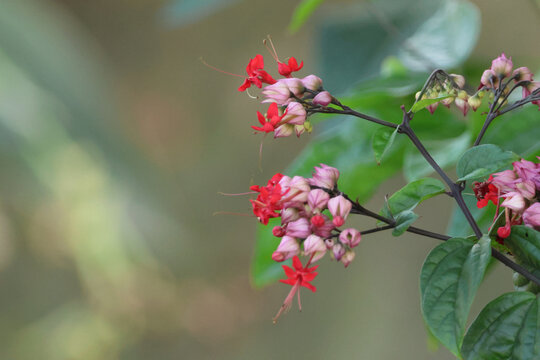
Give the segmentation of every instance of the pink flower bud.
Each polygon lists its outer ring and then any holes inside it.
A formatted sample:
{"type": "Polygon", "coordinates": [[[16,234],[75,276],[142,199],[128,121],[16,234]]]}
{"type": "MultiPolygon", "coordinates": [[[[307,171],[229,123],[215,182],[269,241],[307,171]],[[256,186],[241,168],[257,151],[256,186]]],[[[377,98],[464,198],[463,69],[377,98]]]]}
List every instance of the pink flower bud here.
{"type": "Polygon", "coordinates": [[[288,104],[292,100],[291,96],[291,92],[287,84],[282,80],[286,79],[282,79],[271,85],[265,87],[262,92],[266,99],[262,101],[263,103],[274,102],[281,106],[288,104]]]}
{"type": "Polygon", "coordinates": [[[352,228],[348,228],[348,229],[343,230],[340,234],[339,238],[340,242],[347,245],[352,248],[357,246],[360,242],[361,240],[361,236],[360,232],[356,229],[352,228]]]}
{"type": "Polygon", "coordinates": [[[532,81],[522,87],[522,97],[524,98],[528,96],[533,92],[539,88],[540,88],[540,82],[536,81],[532,81]]]}
{"type": "Polygon", "coordinates": [[[305,238],[311,234],[311,230],[310,222],[305,218],[301,218],[299,219],[291,222],[287,224],[286,232],[287,236],[292,237],[301,238],[305,238]]]}
{"type": "Polygon", "coordinates": [[[501,205],[502,206],[510,209],[517,213],[522,213],[524,210],[526,205],[524,197],[519,193],[517,192],[510,192],[503,196],[506,198],[501,205]]]}
{"type": "Polygon", "coordinates": [[[309,185],[316,186],[327,189],[333,189],[336,185],[337,181],[339,177],[339,171],[332,167],[328,166],[324,164],[320,164],[320,167],[315,167],[315,171],[311,179],[308,179],[309,185]]]}
{"type": "Polygon", "coordinates": [[[458,97],[456,97],[455,101],[455,105],[460,109],[464,116],[468,113],[469,107],[469,105],[467,99],[462,99],[458,97]]]}
{"type": "Polygon", "coordinates": [[[340,216],[335,216],[334,218],[333,216],[332,222],[336,228],[340,227],[345,223],[345,219],[340,216]]]}
{"type": "Polygon", "coordinates": [[[339,243],[335,243],[332,249],[334,257],[337,261],[339,261],[345,253],[345,248],[339,243]]]}
{"type": "Polygon", "coordinates": [[[499,57],[493,60],[492,63],[491,69],[498,78],[500,76],[507,77],[511,75],[513,64],[511,58],[506,58],[505,54],[503,53],[499,57]]]}
{"type": "Polygon", "coordinates": [[[306,131],[304,124],[300,125],[295,125],[294,128],[295,132],[297,136],[298,137],[306,131]]]}
{"type": "Polygon", "coordinates": [[[499,79],[491,69],[487,69],[489,70],[485,70],[481,78],[481,84],[487,88],[496,88],[498,87],[499,79]]]}
{"type": "Polygon", "coordinates": [[[327,239],[325,239],[324,242],[326,246],[327,249],[330,250],[332,249],[335,243],[333,239],[331,238],[327,239]]]}
{"type": "Polygon", "coordinates": [[[333,198],[328,201],[328,208],[333,217],[340,217],[346,219],[352,208],[352,203],[341,195],[333,198]]]}
{"type": "Polygon", "coordinates": [[[481,106],[482,102],[482,100],[476,95],[469,97],[467,101],[469,106],[475,111],[481,106]]]}
{"type": "Polygon", "coordinates": [[[316,235],[309,235],[304,242],[304,251],[305,255],[309,256],[313,255],[311,262],[315,262],[323,257],[327,250],[326,246],[322,238],[316,235]]]}
{"type": "Polygon", "coordinates": [[[324,190],[318,189],[313,189],[315,190],[311,190],[308,194],[308,204],[312,211],[315,212],[320,212],[324,210],[325,209],[329,199],[330,198],[328,192],[327,194],[324,190]]]}
{"type": "Polygon", "coordinates": [[[515,189],[516,173],[512,170],[505,170],[505,171],[494,173],[492,183],[494,185],[503,192],[507,192],[514,191],[515,189]]]}
{"type": "Polygon", "coordinates": [[[519,67],[513,71],[512,75],[514,78],[515,82],[524,81],[532,81],[533,79],[533,75],[531,71],[526,67],[519,67]]]}
{"type": "Polygon", "coordinates": [[[530,227],[536,228],[540,228],[540,203],[536,202],[524,211],[523,216],[523,220],[524,224],[530,227]]]}
{"type": "Polygon", "coordinates": [[[530,161],[525,160],[524,158],[519,161],[513,163],[514,169],[518,177],[524,180],[530,180],[536,183],[535,179],[540,176],[540,168],[538,168],[538,164],[536,164],[530,161]]]}
{"type": "Polygon", "coordinates": [[[277,237],[283,237],[285,235],[285,231],[282,227],[278,226],[275,226],[272,231],[273,235],[277,237]]]}
{"type": "Polygon", "coordinates": [[[511,228],[509,224],[508,224],[503,227],[499,227],[497,230],[497,234],[500,238],[504,239],[510,236],[511,230],[511,228]]]}
{"type": "Polygon", "coordinates": [[[332,98],[331,94],[327,91],[323,91],[319,93],[313,98],[313,104],[316,105],[326,106],[330,104],[332,102],[332,98]]]}
{"type": "Polygon", "coordinates": [[[353,250],[349,250],[345,252],[345,254],[341,257],[341,261],[344,265],[346,269],[350,263],[354,260],[355,256],[355,252],[353,250]]]}
{"type": "Polygon", "coordinates": [[[291,125],[301,125],[305,122],[307,114],[305,109],[300,103],[296,102],[290,102],[287,107],[285,114],[282,119],[282,122],[291,125]]]}
{"type": "Polygon", "coordinates": [[[281,221],[282,225],[284,225],[288,223],[296,220],[300,218],[299,211],[294,208],[290,207],[282,210],[280,216],[281,214],[281,221]]]}
{"type": "Polygon", "coordinates": [[[465,80],[464,76],[456,74],[449,74],[452,79],[457,86],[461,89],[463,88],[465,84],[465,80]]]}
{"type": "Polygon", "coordinates": [[[281,125],[274,130],[274,138],[288,137],[289,136],[293,134],[294,130],[294,125],[286,124],[282,124],[284,125],[281,125]]]}
{"type": "Polygon", "coordinates": [[[288,185],[288,191],[285,195],[286,202],[292,202],[303,203],[307,202],[308,197],[308,193],[309,193],[311,189],[307,179],[300,176],[294,176],[290,181],[288,185]]]}
{"type": "Polygon", "coordinates": [[[438,106],[439,104],[439,102],[437,102],[432,104],[431,104],[427,106],[426,105],[426,109],[431,113],[429,114],[433,114],[438,106]]]}
{"type": "Polygon", "coordinates": [[[300,253],[300,247],[297,240],[290,236],[284,236],[281,241],[276,250],[272,255],[272,259],[277,262],[281,262],[286,260],[300,253]]]}
{"type": "Polygon", "coordinates": [[[526,199],[531,200],[535,197],[536,193],[535,184],[530,180],[524,180],[526,181],[518,182],[516,184],[516,188],[519,193],[526,199]]]}
{"type": "Polygon", "coordinates": [[[325,222],[325,217],[324,219],[323,215],[317,214],[310,219],[311,224],[316,228],[324,226],[325,222]]]}
{"type": "Polygon", "coordinates": [[[304,87],[310,90],[315,91],[319,90],[322,86],[322,80],[318,77],[314,75],[308,75],[301,80],[304,87]]]}

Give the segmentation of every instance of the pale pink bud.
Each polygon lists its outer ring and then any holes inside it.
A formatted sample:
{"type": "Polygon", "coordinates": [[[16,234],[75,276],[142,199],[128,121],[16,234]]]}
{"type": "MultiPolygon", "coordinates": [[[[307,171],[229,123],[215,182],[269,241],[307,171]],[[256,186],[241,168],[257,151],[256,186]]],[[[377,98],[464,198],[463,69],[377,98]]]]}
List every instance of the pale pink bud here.
{"type": "Polygon", "coordinates": [[[531,200],[535,197],[536,193],[535,184],[530,180],[526,180],[521,182],[516,183],[516,188],[519,193],[526,199],[531,200]]]}
{"type": "Polygon", "coordinates": [[[336,217],[338,216],[346,219],[352,208],[352,203],[341,195],[333,198],[328,201],[328,208],[332,216],[336,217]]]}
{"type": "Polygon", "coordinates": [[[315,212],[321,212],[326,206],[330,197],[329,198],[329,194],[324,191],[320,189],[313,189],[315,190],[311,190],[308,194],[308,204],[312,211],[315,212]]]}
{"type": "Polygon", "coordinates": [[[287,225],[286,232],[287,236],[292,237],[301,238],[305,238],[311,234],[311,229],[310,222],[305,218],[300,218],[300,219],[290,222],[287,225]]]}
{"type": "Polygon", "coordinates": [[[520,68],[515,69],[512,74],[513,77],[516,82],[523,81],[532,81],[533,79],[533,75],[531,71],[526,67],[518,67],[520,68]]]}
{"type": "Polygon", "coordinates": [[[282,80],[286,79],[282,79],[271,85],[267,85],[262,91],[262,92],[265,97],[265,99],[261,102],[265,103],[274,102],[281,106],[288,104],[292,100],[291,96],[291,92],[287,84],[282,80]]]}
{"type": "Polygon", "coordinates": [[[467,99],[462,99],[458,97],[456,97],[455,102],[455,104],[460,110],[463,114],[465,117],[468,112],[469,108],[469,105],[467,99]]]}
{"type": "Polygon", "coordinates": [[[294,133],[294,125],[286,124],[282,124],[284,125],[281,125],[274,130],[274,138],[288,137],[294,133]]]}
{"type": "Polygon", "coordinates": [[[530,161],[524,160],[526,159],[521,159],[521,160],[513,163],[514,169],[519,178],[523,180],[530,180],[535,181],[535,177],[536,178],[540,176],[540,168],[534,163],[530,161]]]}
{"type": "Polygon", "coordinates": [[[324,241],[327,249],[330,250],[332,249],[335,243],[333,239],[331,238],[327,238],[329,239],[325,239],[324,241]]]}
{"type": "Polygon", "coordinates": [[[288,191],[285,196],[287,202],[294,202],[305,203],[308,198],[308,194],[311,189],[307,179],[300,176],[295,176],[289,181],[288,191]]]}
{"type": "Polygon", "coordinates": [[[519,193],[517,192],[511,192],[505,195],[504,194],[505,199],[501,205],[502,206],[510,209],[517,213],[522,213],[524,210],[526,205],[524,197],[519,193]]]}
{"type": "Polygon", "coordinates": [[[524,98],[528,96],[533,92],[539,88],[540,88],[540,82],[536,81],[532,81],[522,87],[522,97],[524,98]]]}
{"type": "Polygon", "coordinates": [[[334,257],[337,261],[339,261],[345,253],[345,248],[339,243],[335,243],[332,249],[334,257]]]}
{"type": "Polygon", "coordinates": [[[444,99],[443,99],[438,103],[440,103],[445,106],[449,108],[451,104],[454,100],[454,97],[449,97],[444,99]]]}
{"type": "Polygon", "coordinates": [[[345,253],[341,258],[341,262],[344,264],[345,268],[349,266],[350,263],[354,260],[355,256],[355,252],[353,250],[349,250],[345,252],[345,253]]]}
{"type": "Polygon", "coordinates": [[[482,102],[482,100],[476,95],[469,97],[468,102],[469,106],[475,111],[481,106],[482,102]]]}
{"type": "Polygon", "coordinates": [[[282,122],[287,124],[294,125],[301,125],[305,122],[307,114],[305,109],[300,103],[296,102],[292,102],[288,104],[284,117],[282,118],[282,122]]]}
{"type": "Polygon", "coordinates": [[[464,87],[465,83],[465,79],[464,76],[456,74],[450,74],[450,76],[454,82],[460,89],[464,87]]]}
{"type": "Polygon", "coordinates": [[[305,240],[303,244],[304,246],[304,251],[305,255],[309,256],[313,255],[311,262],[315,262],[323,257],[327,250],[326,246],[322,238],[316,235],[309,235],[305,240]]]}
{"type": "Polygon", "coordinates": [[[301,81],[304,87],[310,90],[315,91],[319,90],[322,86],[322,80],[318,77],[314,75],[309,75],[305,77],[301,80],[301,81]]]}
{"type": "Polygon", "coordinates": [[[530,227],[536,228],[540,227],[540,203],[538,202],[537,202],[533,204],[523,213],[523,218],[524,224],[530,227]]]}
{"type": "Polygon", "coordinates": [[[507,192],[515,190],[515,186],[516,176],[515,172],[512,170],[504,170],[504,171],[493,174],[493,178],[492,183],[494,185],[503,192],[507,192]]]}
{"type": "Polygon", "coordinates": [[[326,106],[330,104],[332,102],[332,98],[331,94],[327,91],[323,91],[319,93],[313,98],[313,104],[316,105],[326,106]]]}
{"type": "Polygon", "coordinates": [[[498,57],[492,61],[492,64],[491,69],[494,73],[497,76],[501,76],[506,77],[511,75],[513,64],[511,58],[506,58],[505,54],[503,53],[498,57]]]}
{"type": "Polygon", "coordinates": [[[320,167],[315,167],[315,171],[311,179],[307,179],[310,185],[328,189],[333,189],[335,186],[339,177],[339,171],[332,167],[328,166],[324,164],[320,164],[320,167]]]}
{"type": "Polygon", "coordinates": [[[298,241],[294,238],[290,236],[284,236],[281,241],[276,250],[272,255],[272,259],[277,262],[281,262],[291,258],[296,255],[300,254],[300,247],[298,241]]]}
{"type": "Polygon", "coordinates": [[[488,69],[489,70],[485,70],[481,78],[481,84],[485,86],[487,88],[493,88],[493,87],[497,88],[498,86],[499,79],[498,78],[492,70],[488,69]]]}
{"type": "Polygon", "coordinates": [[[427,110],[432,114],[434,113],[439,104],[439,102],[437,102],[432,104],[431,104],[427,106],[426,107],[427,110]]]}
{"type": "Polygon", "coordinates": [[[340,234],[339,238],[340,242],[347,245],[352,248],[357,246],[360,243],[361,239],[361,233],[356,229],[352,228],[348,228],[348,229],[343,230],[340,234]]]}
{"type": "Polygon", "coordinates": [[[300,79],[296,78],[285,78],[278,81],[283,81],[287,86],[290,92],[296,96],[296,97],[300,98],[302,97],[305,90],[304,84],[303,83],[300,79]]]}
{"type": "Polygon", "coordinates": [[[301,125],[295,125],[294,128],[295,132],[297,136],[298,137],[306,131],[306,129],[304,125],[303,124],[301,125]]]}
{"type": "Polygon", "coordinates": [[[297,209],[290,207],[282,210],[280,216],[281,214],[281,222],[283,225],[296,220],[300,218],[299,212],[297,209]]]}

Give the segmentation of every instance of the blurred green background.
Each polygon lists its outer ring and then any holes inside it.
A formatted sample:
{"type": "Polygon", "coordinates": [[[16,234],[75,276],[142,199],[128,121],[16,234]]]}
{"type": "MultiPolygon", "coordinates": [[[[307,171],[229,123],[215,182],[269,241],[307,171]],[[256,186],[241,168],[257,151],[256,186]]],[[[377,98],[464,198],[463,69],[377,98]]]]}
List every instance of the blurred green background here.
{"type": "MultiPolygon", "coordinates": [[[[20,0],[0,2],[0,343],[0,359],[346,359],[452,359],[448,350],[435,351],[427,339],[420,313],[418,277],[424,257],[437,242],[408,235],[398,238],[383,233],[364,238],[354,262],[347,270],[327,259],[322,259],[316,294],[304,294],[302,314],[294,308],[274,326],[271,321],[289,289],[281,284],[254,291],[250,284],[249,269],[255,241],[256,224],[253,218],[213,214],[222,211],[249,213],[247,198],[220,196],[218,192],[242,192],[287,167],[307,142],[321,131],[316,127],[313,135],[265,142],[261,172],[258,167],[260,138],[250,129],[260,104],[235,90],[242,80],[220,74],[200,64],[199,57],[224,70],[242,74],[249,58],[261,52],[275,70],[260,41],[270,33],[282,57],[294,56],[306,63],[303,74],[321,74],[329,91],[346,93],[352,83],[374,78],[387,55],[399,55],[413,68],[427,65],[406,57],[418,51],[405,39],[415,32],[422,46],[421,28],[441,7],[442,1],[326,1],[296,34],[286,30],[298,1],[220,0],[20,0]]],[[[431,20],[431,25],[448,24],[447,39],[460,35],[454,50],[430,51],[431,62],[464,71],[478,64],[485,67],[504,50],[516,64],[540,71],[540,12],[535,1],[475,1],[482,21],[478,21],[474,11],[431,20]],[[470,32],[471,41],[461,41],[470,32]]],[[[473,309],[476,313],[492,298],[512,288],[510,272],[500,266],[488,275],[473,309]]],[[[451,210],[448,199],[422,207],[420,225],[443,233],[451,210]]],[[[383,196],[403,186],[402,176],[387,181],[374,194],[368,206],[380,208],[383,196]]],[[[365,228],[372,223],[362,220],[355,224],[365,228]]]]}

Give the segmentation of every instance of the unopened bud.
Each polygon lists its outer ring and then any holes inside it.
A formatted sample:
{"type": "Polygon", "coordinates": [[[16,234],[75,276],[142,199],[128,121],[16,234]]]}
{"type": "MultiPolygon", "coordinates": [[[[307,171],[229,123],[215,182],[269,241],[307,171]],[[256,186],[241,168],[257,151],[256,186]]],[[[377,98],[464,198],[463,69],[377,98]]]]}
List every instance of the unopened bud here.
{"type": "Polygon", "coordinates": [[[353,250],[349,250],[345,252],[345,253],[341,258],[341,262],[344,264],[345,268],[349,266],[350,263],[354,260],[355,256],[355,252],[353,250]]]}
{"type": "Polygon", "coordinates": [[[343,230],[340,234],[339,238],[340,242],[347,245],[352,248],[357,246],[360,242],[361,240],[361,236],[360,232],[356,229],[352,228],[348,228],[348,229],[343,230]]]}
{"type": "Polygon", "coordinates": [[[337,261],[339,261],[345,253],[345,248],[339,243],[335,243],[332,249],[334,257],[337,261]]]}
{"type": "Polygon", "coordinates": [[[479,95],[476,95],[469,97],[468,102],[469,106],[475,111],[481,106],[482,102],[482,100],[477,96],[479,95]]]}
{"type": "Polygon", "coordinates": [[[534,228],[538,230],[540,227],[540,203],[538,202],[537,202],[533,204],[523,213],[523,220],[525,225],[534,228]]]}
{"type": "Polygon", "coordinates": [[[454,82],[460,89],[464,87],[465,83],[465,79],[462,75],[454,74],[450,74],[450,76],[454,82]]]}
{"type": "Polygon", "coordinates": [[[506,58],[505,54],[503,53],[498,57],[492,61],[492,64],[491,69],[495,74],[498,78],[499,76],[506,77],[511,75],[513,64],[511,58],[506,58]]]}
{"type": "Polygon", "coordinates": [[[304,87],[310,90],[314,91],[318,91],[322,86],[322,80],[318,77],[314,75],[309,75],[301,79],[301,81],[304,87]]]}
{"type": "Polygon", "coordinates": [[[321,227],[325,224],[325,220],[323,216],[319,214],[314,216],[313,216],[310,221],[313,226],[317,227],[321,227]]]}
{"type": "Polygon", "coordinates": [[[332,98],[331,94],[327,91],[322,91],[313,98],[313,104],[316,105],[326,106],[330,104],[332,102],[332,98]]]}
{"type": "Polygon", "coordinates": [[[276,250],[272,255],[272,258],[274,261],[281,262],[293,257],[294,256],[299,254],[300,248],[297,240],[290,236],[284,236],[281,241],[276,250]]]}
{"type": "Polygon", "coordinates": [[[313,129],[313,127],[311,123],[312,122],[306,121],[305,121],[303,125],[306,132],[311,133],[313,129]]]}
{"type": "Polygon", "coordinates": [[[327,250],[326,246],[322,238],[316,235],[309,235],[304,242],[304,253],[309,256],[313,254],[312,260],[310,261],[314,262],[318,260],[323,257],[327,250]]]}
{"type": "Polygon", "coordinates": [[[281,121],[284,123],[294,125],[301,125],[305,122],[307,114],[305,109],[300,103],[296,102],[290,102],[287,107],[284,115],[281,121]]]}
{"type": "Polygon", "coordinates": [[[295,129],[295,125],[287,124],[283,124],[276,128],[274,132],[274,138],[287,137],[293,134],[293,133],[295,129]]]}
{"type": "Polygon", "coordinates": [[[328,208],[332,216],[336,217],[338,216],[344,219],[346,219],[352,208],[352,203],[341,195],[333,198],[328,201],[328,208]]]}
{"type": "Polygon", "coordinates": [[[319,189],[313,189],[315,190],[311,190],[308,194],[308,204],[311,209],[311,211],[316,212],[320,212],[324,209],[325,209],[328,202],[330,198],[329,194],[323,190],[319,189]]]}
{"type": "Polygon", "coordinates": [[[277,237],[283,237],[285,234],[286,233],[284,229],[283,228],[279,226],[275,226],[272,231],[273,235],[277,237]]]}

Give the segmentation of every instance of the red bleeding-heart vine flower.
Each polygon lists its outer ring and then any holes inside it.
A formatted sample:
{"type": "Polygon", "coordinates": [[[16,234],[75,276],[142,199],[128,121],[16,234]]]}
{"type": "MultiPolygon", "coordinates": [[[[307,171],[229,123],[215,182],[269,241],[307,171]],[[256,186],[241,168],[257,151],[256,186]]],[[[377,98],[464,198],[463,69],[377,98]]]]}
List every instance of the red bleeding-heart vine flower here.
{"type": "Polygon", "coordinates": [[[266,117],[257,110],[257,116],[259,121],[262,126],[258,127],[259,126],[251,126],[254,130],[266,133],[273,132],[279,126],[282,119],[286,114],[286,112],[280,116],[278,108],[277,103],[271,103],[266,114],[266,117]]]}
{"type": "Polygon", "coordinates": [[[280,282],[293,286],[292,287],[284,302],[280,308],[277,314],[273,319],[274,323],[276,323],[279,316],[290,308],[295,294],[297,294],[299,309],[301,310],[300,292],[299,291],[302,286],[307,288],[316,293],[316,288],[310,283],[318,274],[315,270],[319,267],[317,265],[310,268],[308,267],[311,262],[311,258],[304,268],[298,256],[293,256],[293,269],[286,265],[282,265],[282,266],[288,279],[281,279],[280,282]]]}
{"type": "Polygon", "coordinates": [[[303,61],[298,65],[297,61],[294,57],[290,57],[288,61],[288,64],[283,63],[278,61],[278,70],[279,74],[283,76],[288,78],[291,77],[291,73],[294,72],[299,71],[303,66],[303,61]]]}
{"type": "Polygon", "coordinates": [[[473,185],[473,190],[477,199],[477,207],[481,208],[485,207],[491,200],[495,205],[499,205],[498,204],[500,193],[499,189],[494,185],[492,184],[493,178],[491,175],[488,180],[484,182],[475,182],[473,185]]]}
{"type": "Polygon", "coordinates": [[[282,189],[279,182],[284,175],[277,173],[269,180],[267,185],[262,187],[257,185],[251,186],[249,190],[260,192],[256,200],[251,200],[254,214],[262,224],[267,225],[270,218],[278,217],[281,215],[277,212],[282,209],[282,205],[281,200],[286,191],[282,193],[282,189]]]}
{"type": "Polygon", "coordinates": [[[257,54],[254,59],[250,59],[246,69],[248,76],[244,81],[242,85],[238,89],[238,91],[244,91],[252,85],[252,84],[260,88],[262,87],[262,83],[273,84],[276,82],[264,69],[264,60],[261,54],[257,54]]]}

